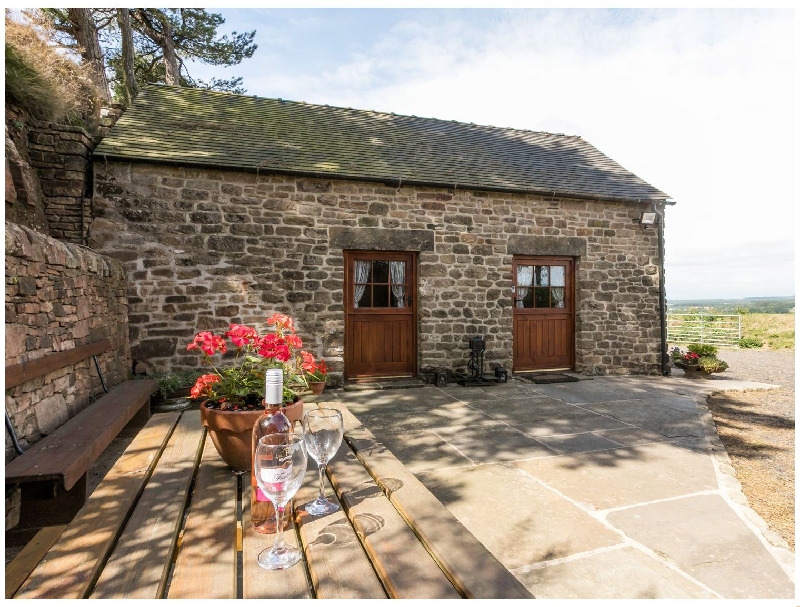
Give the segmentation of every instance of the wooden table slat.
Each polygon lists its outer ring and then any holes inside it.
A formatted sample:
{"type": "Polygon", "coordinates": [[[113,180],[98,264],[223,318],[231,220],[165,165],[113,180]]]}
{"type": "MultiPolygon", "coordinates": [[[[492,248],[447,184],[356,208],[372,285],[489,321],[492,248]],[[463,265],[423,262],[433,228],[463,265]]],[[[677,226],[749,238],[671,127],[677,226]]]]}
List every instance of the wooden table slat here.
{"type": "MultiPolygon", "coordinates": [[[[355,531],[342,508],[328,515],[313,516],[302,510],[302,505],[315,499],[319,493],[318,468],[314,460],[309,457],[309,467],[304,483],[295,498],[295,521],[298,526],[309,572],[318,599],[366,599],[386,598],[386,594],[355,531]]],[[[339,501],[326,477],[325,484],[325,497],[338,505],[339,501]]],[[[343,443],[341,449],[347,449],[347,445],[343,443]]]]}
{"type": "Polygon", "coordinates": [[[11,598],[58,539],[66,528],[66,524],[42,528],[34,537],[6,567],[5,574],[5,598],[11,598]]]}
{"type": "MultiPolygon", "coordinates": [[[[275,571],[265,570],[258,565],[257,556],[263,550],[272,546],[275,538],[275,534],[262,534],[253,530],[250,518],[250,482],[244,482],[242,494],[243,515],[242,519],[243,531],[243,598],[248,599],[256,598],[267,599],[290,598],[309,599],[313,597],[306,569],[301,561],[288,569],[275,571]]],[[[284,531],[284,537],[287,544],[296,547],[300,545],[293,523],[284,531]]]]}
{"type": "Polygon", "coordinates": [[[100,484],[39,565],[21,587],[15,598],[84,598],[103,566],[119,535],[121,527],[139,496],[163,448],[179,417],[178,412],[154,414],[147,424],[137,435],[100,484]]]}
{"type": "Polygon", "coordinates": [[[192,481],[200,458],[201,439],[205,431],[201,423],[199,411],[185,411],[162,454],[154,471],[92,593],[92,598],[141,598],[150,599],[161,598],[166,584],[171,558],[183,520],[184,511],[192,481]]]}
{"type": "Polygon", "coordinates": [[[211,440],[207,437],[181,544],[176,559],[173,577],[168,589],[168,598],[236,598],[236,574],[237,478],[218,455],[211,440]]]}
{"type": "Polygon", "coordinates": [[[348,449],[340,448],[335,458],[328,465],[330,479],[347,510],[348,518],[358,533],[376,571],[390,597],[407,599],[460,598],[459,594],[437,564],[416,537],[413,531],[406,523],[354,454],[348,449]]]}

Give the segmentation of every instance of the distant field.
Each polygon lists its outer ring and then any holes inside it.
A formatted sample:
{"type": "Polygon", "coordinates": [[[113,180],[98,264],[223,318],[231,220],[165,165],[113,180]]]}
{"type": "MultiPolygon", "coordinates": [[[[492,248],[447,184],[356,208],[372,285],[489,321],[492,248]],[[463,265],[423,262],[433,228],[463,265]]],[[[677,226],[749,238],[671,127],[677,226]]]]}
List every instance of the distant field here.
{"type": "Polygon", "coordinates": [[[760,339],[765,343],[763,349],[777,350],[786,349],[795,349],[795,314],[741,314],[742,337],[754,337],[760,339]]]}
{"type": "Polygon", "coordinates": [[[793,312],[795,303],[794,296],[768,298],[768,297],[737,299],[680,300],[670,300],[667,305],[670,313],[695,313],[699,312],[724,314],[743,313],[748,312],[754,314],[780,314],[793,312]]]}

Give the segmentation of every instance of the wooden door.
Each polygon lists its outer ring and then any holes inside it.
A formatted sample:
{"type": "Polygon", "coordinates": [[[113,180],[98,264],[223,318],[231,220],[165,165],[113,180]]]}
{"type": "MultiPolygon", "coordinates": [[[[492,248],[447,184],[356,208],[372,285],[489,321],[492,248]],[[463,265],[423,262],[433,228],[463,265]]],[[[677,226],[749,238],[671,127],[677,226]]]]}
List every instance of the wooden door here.
{"type": "Polygon", "coordinates": [[[364,251],[345,251],[345,380],[372,377],[411,377],[416,375],[416,291],[415,258],[413,253],[364,251]]]}
{"type": "Polygon", "coordinates": [[[513,367],[516,372],[523,371],[553,369],[572,369],[574,365],[574,263],[571,257],[515,257],[512,262],[513,298],[513,367]]]}

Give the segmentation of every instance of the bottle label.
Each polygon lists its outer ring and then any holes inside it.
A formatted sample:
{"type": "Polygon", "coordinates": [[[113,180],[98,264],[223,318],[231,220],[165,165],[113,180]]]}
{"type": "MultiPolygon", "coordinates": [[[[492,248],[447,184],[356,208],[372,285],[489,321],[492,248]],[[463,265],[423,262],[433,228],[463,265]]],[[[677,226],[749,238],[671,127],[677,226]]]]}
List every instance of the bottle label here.
{"type": "Polygon", "coordinates": [[[261,502],[268,502],[270,501],[268,497],[264,494],[260,488],[256,488],[256,501],[261,502]]]}
{"type": "MultiPolygon", "coordinates": [[[[259,485],[265,485],[269,486],[270,490],[275,493],[280,493],[284,491],[284,487],[292,477],[292,467],[290,464],[287,468],[280,467],[260,468],[260,481],[259,485]]],[[[259,492],[263,493],[259,488],[259,492]]]]}

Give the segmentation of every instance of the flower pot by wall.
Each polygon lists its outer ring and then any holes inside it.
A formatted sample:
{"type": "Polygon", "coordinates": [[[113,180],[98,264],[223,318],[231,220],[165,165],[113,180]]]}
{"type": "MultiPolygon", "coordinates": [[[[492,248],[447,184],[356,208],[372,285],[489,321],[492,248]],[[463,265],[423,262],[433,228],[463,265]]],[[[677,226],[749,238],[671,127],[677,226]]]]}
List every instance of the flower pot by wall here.
{"type": "MultiPolygon", "coordinates": [[[[229,467],[237,471],[247,471],[251,470],[252,431],[257,419],[264,413],[263,409],[251,411],[225,411],[206,408],[206,400],[200,407],[202,424],[206,427],[214,445],[219,454],[229,467]]],[[[283,408],[284,413],[293,425],[302,419],[304,404],[302,399],[283,408]]]]}
{"type": "Polygon", "coordinates": [[[310,381],[308,383],[309,388],[312,392],[312,393],[317,395],[323,392],[326,385],[326,381],[320,381],[316,382],[310,381]]]}

